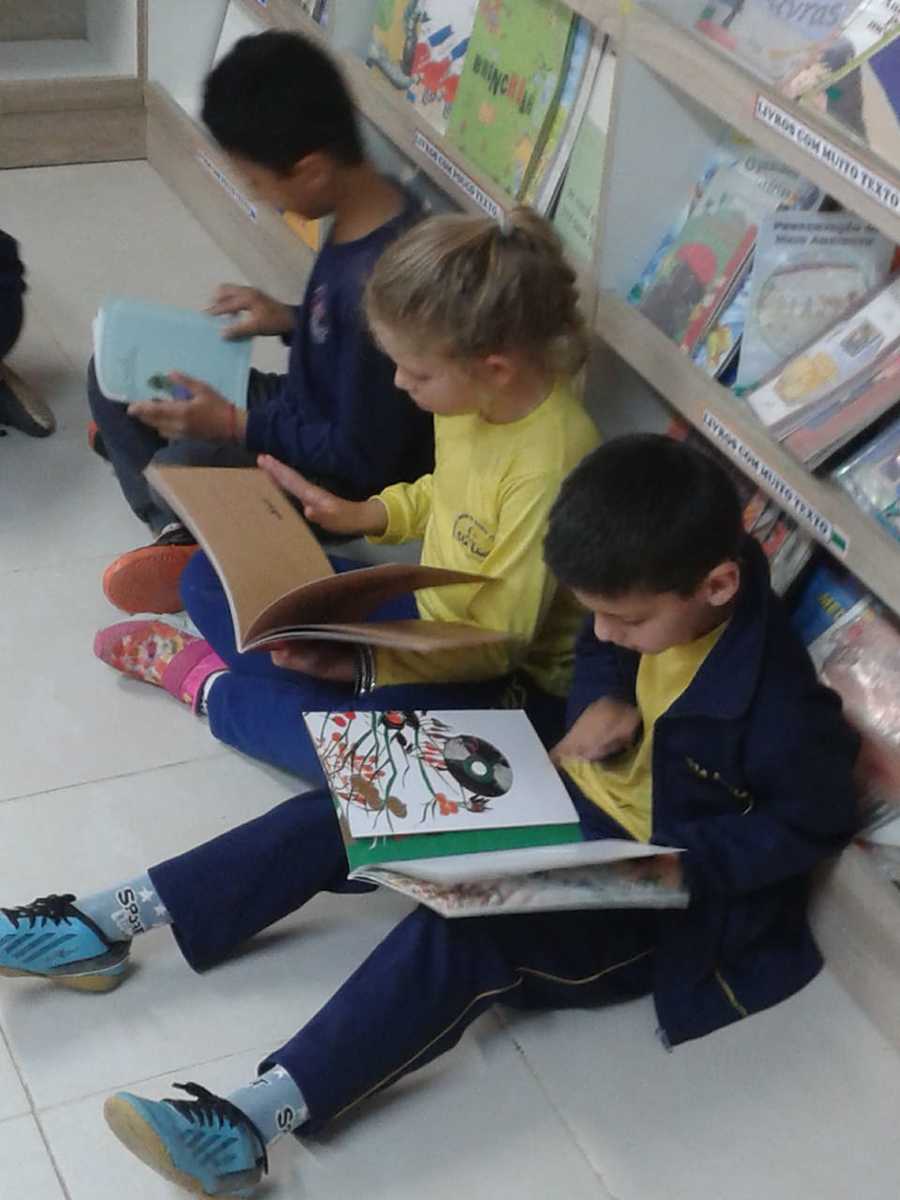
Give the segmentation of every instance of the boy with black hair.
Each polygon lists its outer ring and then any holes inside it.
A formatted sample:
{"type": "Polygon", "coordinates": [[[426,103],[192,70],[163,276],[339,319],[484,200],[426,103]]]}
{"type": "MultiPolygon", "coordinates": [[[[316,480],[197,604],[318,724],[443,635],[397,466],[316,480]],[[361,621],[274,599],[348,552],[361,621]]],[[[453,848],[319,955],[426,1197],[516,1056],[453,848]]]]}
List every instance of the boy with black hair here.
{"type": "MultiPolygon", "coordinates": [[[[769,584],[764,557],[742,530],[735,487],[719,465],[691,448],[653,435],[622,438],[597,449],[567,478],[551,515],[545,550],[548,562],[593,614],[581,638],[568,734],[555,750],[588,837],[627,836],[685,849],[668,873],[690,888],[688,909],[557,912],[447,920],[422,906],[406,917],[308,1024],[261,1064],[259,1076],[223,1099],[191,1083],[183,1099],[156,1102],[125,1092],[107,1100],[106,1119],[125,1146],[163,1176],[204,1195],[250,1195],[266,1168],[266,1145],[282,1132],[317,1128],[455,1045],[468,1024],[496,1002],[520,1008],[583,1006],[653,992],[663,1040],[677,1045],[764,1009],[803,987],[822,966],[805,917],[809,871],[845,845],[856,823],[851,773],[859,740],[844,722],[837,697],[821,685],[769,584]]],[[[53,896],[0,913],[0,972],[35,975],[98,991],[117,985],[124,971],[133,934],[169,922],[184,954],[196,970],[213,966],[247,938],[321,891],[363,891],[367,885],[348,882],[346,858],[328,793],[306,794],[126,884],[89,897],[53,896]]]]}
{"type": "Polygon", "coordinates": [[[414,480],[432,469],[433,439],[431,420],[393,382],[393,365],[370,339],[360,300],[368,273],[385,246],[420,216],[416,201],[396,183],[380,175],[365,156],[351,99],[337,67],[321,49],[297,34],[271,31],[240,40],[206,78],[202,119],[252,192],[262,200],[310,218],[333,217],[332,231],[313,268],[302,305],[293,308],[253,288],[227,284],[217,290],[210,312],[236,315],[225,336],[281,335],[291,347],[286,376],[252,371],[246,411],[236,409],[200,380],[171,376],[190,398],[151,400],[125,407],[102,396],[91,364],[87,387],[94,420],[128,503],[156,536],[153,544],[121,556],[104,573],[104,589],[111,602],[126,611],[175,612],[182,607],[177,587],[182,568],[195,549],[193,538],[149,486],[142,472],[149,463],[252,467],[259,453],[272,454],[349,499],[363,499],[393,483],[414,480]]]}

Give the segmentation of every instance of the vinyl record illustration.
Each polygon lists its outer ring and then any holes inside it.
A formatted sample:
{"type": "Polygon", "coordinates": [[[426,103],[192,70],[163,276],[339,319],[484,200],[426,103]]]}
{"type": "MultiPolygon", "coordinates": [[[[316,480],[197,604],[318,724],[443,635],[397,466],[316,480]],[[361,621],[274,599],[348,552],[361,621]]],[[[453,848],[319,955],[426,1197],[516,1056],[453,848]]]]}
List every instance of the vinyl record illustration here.
{"type": "Polygon", "coordinates": [[[443,748],[444,760],[448,771],[461,787],[478,796],[494,798],[503,795],[510,790],[513,780],[512,768],[503,754],[495,747],[483,739],[473,735],[459,735],[447,739],[443,748]]]}

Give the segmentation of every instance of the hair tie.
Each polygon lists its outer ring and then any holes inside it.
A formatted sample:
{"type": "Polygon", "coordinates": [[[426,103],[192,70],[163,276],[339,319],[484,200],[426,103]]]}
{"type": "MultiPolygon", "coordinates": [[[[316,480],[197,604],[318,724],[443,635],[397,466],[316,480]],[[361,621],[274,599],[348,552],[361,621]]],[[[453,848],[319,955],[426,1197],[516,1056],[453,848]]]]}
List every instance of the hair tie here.
{"type": "Polygon", "coordinates": [[[501,237],[505,238],[509,237],[513,233],[514,227],[509,212],[501,208],[498,214],[497,221],[501,237]]]}

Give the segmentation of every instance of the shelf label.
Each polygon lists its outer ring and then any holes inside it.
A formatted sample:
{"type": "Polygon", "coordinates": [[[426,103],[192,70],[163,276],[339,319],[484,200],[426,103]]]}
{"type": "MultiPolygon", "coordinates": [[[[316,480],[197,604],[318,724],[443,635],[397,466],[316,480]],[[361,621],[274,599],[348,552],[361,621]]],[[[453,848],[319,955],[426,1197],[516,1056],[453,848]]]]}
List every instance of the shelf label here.
{"type": "Polygon", "coordinates": [[[703,412],[703,423],[715,445],[735,460],[747,473],[760,479],[781,503],[786,511],[810,528],[818,538],[840,557],[845,557],[849,547],[849,538],[838,529],[817,509],[810,503],[786,480],[747,446],[708,409],[703,412]]]}
{"type": "Polygon", "coordinates": [[[890,212],[900,215],[900,189],[883,177],[869,170],[863,163],[804,124],[764,95],[759,94],[756,99],[755,118],[798,146],[890,212]]]}
{"type": "Polygon", "coordinates": [[[239,207],[249,216],[251,220],[257,221],[258,209],[228,178],[214,162],[202,151],[196,151],[196,158],[200,163],[239,207]]]}
{"type": "Polygon", "coordinates": [[[432,162],[463,192],[483,210],[496,220],[501,214],[501,208],[471,177],[449,158],[429,139],[420,131],[416,129],[414,139],[415,148],[432,162]]]}

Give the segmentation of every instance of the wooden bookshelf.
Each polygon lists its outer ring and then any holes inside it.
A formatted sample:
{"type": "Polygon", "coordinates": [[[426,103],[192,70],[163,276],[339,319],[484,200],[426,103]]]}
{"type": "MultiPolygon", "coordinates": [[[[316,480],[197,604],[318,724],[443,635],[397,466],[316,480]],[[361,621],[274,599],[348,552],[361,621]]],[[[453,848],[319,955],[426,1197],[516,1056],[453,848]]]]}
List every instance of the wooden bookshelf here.
{"type": "Polygon", "coordinates": [[[762,148],[804,174],[845,206],[873,224],[895,243],[900,243],[900,203],[891,208],[873,198],[872,192],[854,184],[842,173],[790,137],[785,137],[756,116],[761,102],[766,102],[809,131],[810,144],[831,145],[848,162],[859,163],[867,175],[881,179],[900,196],[900,164],[888,164],[842,131],[834,122],[783,97],[774,88],[722,53],[714,44],[676,26],[665,17],[638,5],[633,7],[624,26],[624,48],[665,79],[762,148]]]}

